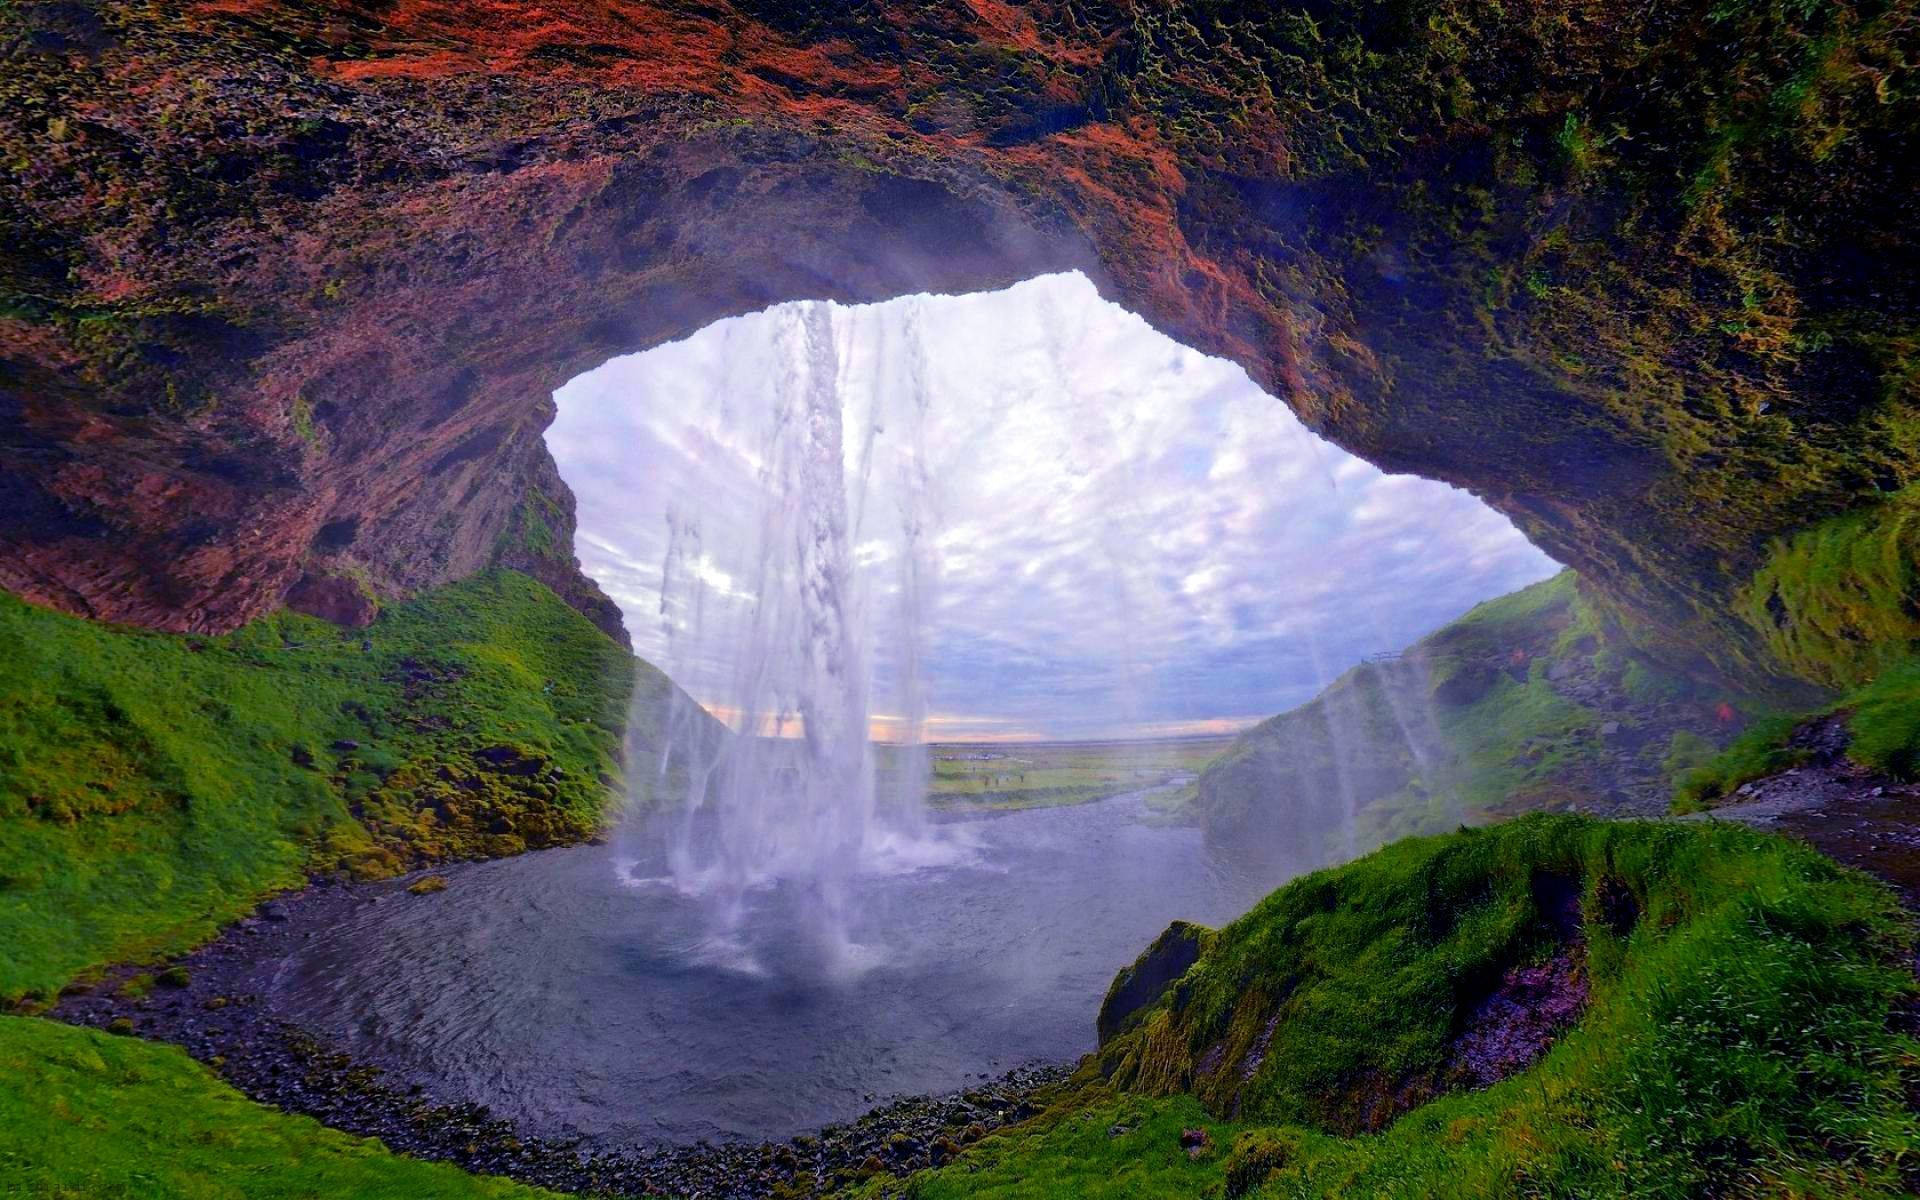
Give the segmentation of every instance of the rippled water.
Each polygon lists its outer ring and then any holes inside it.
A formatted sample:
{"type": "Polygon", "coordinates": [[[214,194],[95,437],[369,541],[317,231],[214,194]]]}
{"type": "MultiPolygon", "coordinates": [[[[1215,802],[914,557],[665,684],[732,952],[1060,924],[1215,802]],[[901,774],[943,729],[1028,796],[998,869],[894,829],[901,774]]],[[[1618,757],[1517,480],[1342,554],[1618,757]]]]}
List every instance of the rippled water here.
{"type": "Polygon", "coordinates": [[[859,965],[822,975],[791,915],[798,907],[779,890],[754,893],[737,942],[715,943],[701,905],[648,878],[658,864],[630,862],[614,847],[582,847],[457,868],[447,891],[415,898],[391,886],[331,929],[317,932],[274,981],[274,1010],[367,1059],[406,1073],[439,1100],[477,1100],[539,1134],[576,1133],[603,1144],[784,1137],[854,1116],[892,1094],[947,1092],[1026,1061],[1070,1059],[1094,1048],[1094,1015],[1110,979],[1174,917],[1217,924],[1241,912],[1271,886],[1209,857],[1196,831],[1143,825],[1138,795],[1083,806],[1016,813],[949,826],[972,850],[959,864],[859,877],[852,906],[859,965]]]}

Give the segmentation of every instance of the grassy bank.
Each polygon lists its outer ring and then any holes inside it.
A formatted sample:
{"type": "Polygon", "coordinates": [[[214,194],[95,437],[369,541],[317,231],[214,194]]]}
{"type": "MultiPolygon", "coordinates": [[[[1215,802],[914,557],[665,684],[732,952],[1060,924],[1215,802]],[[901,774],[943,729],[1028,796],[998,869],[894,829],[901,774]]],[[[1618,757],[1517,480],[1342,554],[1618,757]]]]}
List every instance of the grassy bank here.
{"type": "Polygon", "coordinates": [[[1362,664],[1340,677],[1311,702],[1248,730],[1200,778],[1195,804],[1200,819],[1217,841],[1267,851],[1295,869],[1307,869],[1407,834],[1427,833],[1529,811],[1576,808],[1608,814],[1654,814],[1663,810],[1677,776],[1717,750],[1754,702],[1667,672],[1638,652],[1614,622],[1582,593],[1575,575],[1567,573],[1479,606],[1393,658],[1362,664]]]}
{"type": "Polygon", "coordinates": [[[1690,1196],[1894,1197],[1910,1194],[1920,1126],[1907,1100],[1920,1079],[1920,1045],[1895,1029],[1897,1010],[1915,1000],[1907,920],[1888,890],[1790,841],[1741,829],[1535,816],[1491,828],[1399,842],[1362,860],[1297,880],[1209,939],[1197,963],[1105,1047],[1078,1094],[1030,1125],[993,1137],[954,1166],[899,1184],[871,1183],[867,1194],[938,1198],[968,1196],[1690,1196]],[[1503,979],[1558,961],[1574,964],[1589,996],[1584,1013],[1529,1068],[1475,1091],[1446,1069],[1503,979]],[[1207,1128],[1212,1146],[1191,1158],[1178,1141],[1183,1128],[1207,1128]]]}
{"type": "MultiPolygon", "coordinates": [[[[618,766],[635,660],[544,587],[513,572],[494,570],[387,610],[366,630],[349,630],[293,614],[276,615],[225,637],[192,637],[113,628],[0,598],[0,999],[46,994],[95,964],[183,949],[313,868],[387,874],[441,859],[495,855],[581,839],[598,829],[618,766]]],[[[671,685],[646,668],[642,685],[658,692],[671,685]]]]}
{"type": "Polygon", "coordinates": [[[1748,781],[1797,765],[1808,756],[1797,735],[1808,722],[1836,716],[1845,724],[1848,759],[1898,780],[1920,779],[1920,488],[1909,487],[1861,510],[1829,520],[1776,542],[1741,594],[1742,613],[1774,654],[1798,674],[1832,688],[1838,697],[1820,708],[1779,714],[1757,724],[1721,752],[1682,776],[1675,791],[1674,809],[1688,813],[1717,805],[1748,781]]]}
{"type": "Polygon", "coordinates": [[[249,1102],[178,1050],[34,1019],[0,1018],[0,1147],[0,1193],[18,1200],[304,1200],[315,1197],[473,1200],[541,1197],[551,1194],[390,1154],[379,1143],[334,1132],[308,1118],[291,1116],[249,1102]]]}

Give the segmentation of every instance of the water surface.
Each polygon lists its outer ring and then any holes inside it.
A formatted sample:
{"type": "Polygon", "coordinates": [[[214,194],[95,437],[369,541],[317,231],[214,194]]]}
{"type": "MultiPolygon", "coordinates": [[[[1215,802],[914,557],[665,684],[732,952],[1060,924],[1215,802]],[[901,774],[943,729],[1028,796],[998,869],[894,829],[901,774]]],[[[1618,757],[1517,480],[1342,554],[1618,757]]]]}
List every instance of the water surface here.
{"type": "Polygon", "coordinates": [[[613,845],[556,850],[455,869],[447,891],[415,898],[391,886],[332,928],[317,932],[277,975],[270,998],[275,1010],[359,1056],[420,1081],[437,1100],[476,1100],[538,1135],[577,1134],[600,1144],[779,1138],[852,1117],[893,1094],[948,1092],[1027,1061],[1071,1059],[1094,1048],[1094,1016],[1109,981],[1174,917],[1216,924],[1239,914],[1270,887],[1209,856],[1196,830],[1145,825],[1138,795],[1069,808],[1033,810],[952,824],[949,831],[972,847],[958,864],[860,876],[853,885],[852,958],[828,970],[792,914],[805,908],[781,888],[750,894],[735,938],[717,938],[710,906],[651,880],[658,868],[613,845]]]}

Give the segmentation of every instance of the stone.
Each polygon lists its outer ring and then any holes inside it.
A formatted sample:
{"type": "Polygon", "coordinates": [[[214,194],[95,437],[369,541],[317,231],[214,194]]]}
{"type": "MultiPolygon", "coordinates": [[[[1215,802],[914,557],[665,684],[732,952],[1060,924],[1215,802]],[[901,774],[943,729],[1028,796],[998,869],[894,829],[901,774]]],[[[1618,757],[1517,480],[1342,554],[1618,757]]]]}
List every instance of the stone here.
{"type": "Polygon", "coordinates": [[[1184,921],[1173,921],[1130,966],[1122,970],[1113,981],[1097,1015],[1096,1026],[1099,1044],[1103,1046],[1124,1028],[1129,1018],[1158,1001],[1168,988],[1198,960],[1207,932],[1204,927],[1184,921]]]}
{"type": "Polygon", "coordinates": [[[344,626],[358,628],[370,625],[378,613],[378,602],[359,581],[349,577],[317,575],[309,573],[302,576],[286,594],[285,603],[288,608],[344,626]]]}
{"type": "MultiPolygon", "coordinates": [[[[1257,6],[1177,39],[1130,6],[1094,0],[1062,19],[1011,19],[1002,5],[779,6],[656,0],[637,21],[623,5],[576,6],[559,22],[536,0],[384,6],[348,39],[318,30],[308,0],[247,0],[247,4],[116,7],[110,56],[11,59],[0,141],[15,150],[0,222],[16,303],[0,315],[8,453],[0,527],[0,586],[67,612],[182,632],[226,632],[285,603],[349,624],[371,620],[372,594],[396,598],[500,564],[537,577],[617,638],[619,614],[572,557],[573,503],[541,441],[555,387],[583,369],[787,298],[858,300],[996,288],[1044,271],[1083,269],[1114,299],[1196,350],[1232,359],[1315,430],[1376,464],[1470,488],[1676,648],[1709,650],[1753,637],[1730,603],[1774,536],[1867,503],[1911,478],[1899,429],[1865,394],[1911,409],[1905,355],[1880,351],[1920,283],[1912,213],[1885,200],[1916,115],[1911,92],[1797,114],[1765,154],[1733,156],[1696,205],[1647,199],[1715,152],[1691,104],[1765,74],[1770,43],[1673,54],[1659,5],[1501,6],[1466,24],[1419,0],[1383,28],[1369,6],[1329,7],[1302,43],[1284,6],[1257,6]],[[1768,282],[1762,315],[1851,332],[1824,353],[1754,355],[1711,333],[1673,343],[1667,331],[1745,320],[1726,265],[1768,282]],[[1619,166],[1574,179],[1540,126],[1539,79],[1562,81],[1555,105],[1612,132],[1619,166]],[[1720,416],[1790,397],[1796,435],[1720,416]],[[1580,297],[1581,320],[1557,321],[1527,281],[1549,275],[1553,293],[1580,297]],[[1727,261],[1697,264],[1671,247],[1696,235],[1727,261]],[[1547,254],[1547,227],[1568,244],[1607,252],[1547,254]],[[1725,395],[1710,413],[1666,397],[1725,395]],[[45,113],[86,112],[79,137],[45,113]],[[1482,80],[1470,104],[1454,103],[1460,77],[1482,80]]],[[[1829,32],[1811,7],[1781,16],[1788,39],[1826,39],[1835,61],[1876,61],[1863,20],[1829,32]]]]}

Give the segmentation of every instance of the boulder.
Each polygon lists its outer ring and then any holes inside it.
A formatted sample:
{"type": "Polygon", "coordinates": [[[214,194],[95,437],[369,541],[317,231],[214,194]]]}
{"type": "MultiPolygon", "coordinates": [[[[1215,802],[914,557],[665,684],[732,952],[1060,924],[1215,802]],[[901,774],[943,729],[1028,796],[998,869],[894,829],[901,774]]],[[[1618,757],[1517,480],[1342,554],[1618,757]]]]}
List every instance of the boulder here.
{"type": "Polygon", "coordinates": [[[1185,921],[1174,921],[1131,966],[1122,970],[1112,983],[1100,1009],[1096,1021],[1099,1044],[1103,1046],[1124,1028],[1133,1016],[1153,1004],[1198,960],[1209,931],[1204,927],[1185,921]]]}

